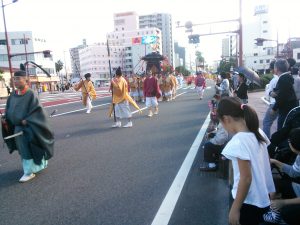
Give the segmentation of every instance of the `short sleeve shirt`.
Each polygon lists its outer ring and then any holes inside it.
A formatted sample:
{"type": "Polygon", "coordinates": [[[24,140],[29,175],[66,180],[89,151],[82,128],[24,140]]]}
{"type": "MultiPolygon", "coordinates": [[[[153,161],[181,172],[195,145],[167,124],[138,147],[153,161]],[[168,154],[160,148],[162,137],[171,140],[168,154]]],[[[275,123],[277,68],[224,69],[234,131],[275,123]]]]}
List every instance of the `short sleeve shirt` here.
{"type": "MultiPolygon", "coordinates": [[[[235,200],[237,192],[239,182],[240,178],[240,173],[238,165],[238,159],[250,161],[251,168],[252,180],[248,193],[244,201],[244,203],[256,206],[260,208],[266,207],[270,205],[269,193],[275,192],[275,188],[272,176],[270,165],[269,157],[267,149],[267,144],[269,144],[269,140],[265,137],[268,143],[259,143],[253,132],[239,132],[233,136],[226,146],[222,152],[224,156],[232,161],[233,170],[234,174],[234,182],[232,190],[232,195],[235,200]]],[[[262,134],[264,132],[260,131],[262,134]]]]}

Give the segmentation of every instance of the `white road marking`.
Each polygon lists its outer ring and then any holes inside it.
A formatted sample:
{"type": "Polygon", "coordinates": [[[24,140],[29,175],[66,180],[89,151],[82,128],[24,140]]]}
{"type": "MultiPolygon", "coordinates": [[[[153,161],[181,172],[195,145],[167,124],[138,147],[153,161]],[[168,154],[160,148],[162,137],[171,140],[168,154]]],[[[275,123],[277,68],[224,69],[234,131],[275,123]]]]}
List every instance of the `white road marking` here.
{"type": "MultiPolygon", "coordinates": [[[[148,108],[146,107],[144,107],[140,109],[142,111],[148,108]]],[[[134,114],[140,111],[138,110],[135,111],[131,113],[134,114]]]]}
{"type": "Polygon", "coordinates": [[[170,219],[175,207],[181,192],[194,160],[206,131],[209,124],[210,118],[210,114],[208,114],[204,123],[201,128],[192,145],[187,155],[172,184],[161,205],[151,225],[168,225],[170,219]]]}
{"type": "Polygon", "coordinates": [[[268,105],[270,105],[270,102],[268,101],[263,97],[261,97],[262,102],[263,101],[268,105]]]}
{"type": "MultiPolygon", "coordinates": [[[[56,117],[72,113],[86,110],[86,108],[84,108],[76,110],[65,112],[66,113],[56,114],[50,117],[56,117]]],[[[112,103],[104,103],[104,104],[93,106],[93,108],[95,108],[111,104],[112,103]]]]}

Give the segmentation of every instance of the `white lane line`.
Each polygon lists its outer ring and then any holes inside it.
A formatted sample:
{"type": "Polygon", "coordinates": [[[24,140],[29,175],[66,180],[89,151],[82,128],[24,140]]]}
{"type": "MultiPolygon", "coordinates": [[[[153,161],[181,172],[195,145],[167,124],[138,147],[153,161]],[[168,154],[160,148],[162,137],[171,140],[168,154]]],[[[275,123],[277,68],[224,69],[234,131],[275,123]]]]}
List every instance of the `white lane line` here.
{"type": "MultiPolygon", "coordinates": [[[[146,107],[144,107],[140,109],[142,111],[148,108],[146,107]]],[[[140,111],[138,110],[135,111],[131,113],[134,114],[140,111]]]]}
{"type": "MultiPolygon", "coordinates": [[[[75,101],[64,103],[53,105],[43,107],[45,108],[55,107],[59,106],[71,104],[81,102],[81,100],[77,100],[75,101]]],[[[106,97],[111,97],[111,95],[109,96],[97,97],[96,101],[98,99],[108,98],[106,97]]]]}
{"type": "Polygon", "coordinates": [[[176,97],[178,97],[182,95],[187,93],[188,92],[183,92],[181,93],[176,95],[176,97]]]}
{"type": "MultiPolygon", "coordinates": [[[[50,117],[56,117],[72,113],[86,110],[86,108],[82,108],[82,109],[75,110],[59,114],[56,114],[50,117]]],[[[111,104],[112,103],[104,103],[104,104],[93,106],[93,108],[95,108],[111,104]]]]}
{"type": "Polygon", "coordinates": [[[261,97],[261,100],[268,105],[270,105],[270,102],[268,101],[263,97],[261,97]]]}
{"type": "Polygon", "coordinates": [[[207,89],[211,89],[213,87],[209,86],[207,87],[205,88],[207,89]]]}
{"type": "Polygon", "coordinates": [[[204,123],[201,128],[192,145],[188,153],[171,186],[160,207],[151,225],[168,225],[170,219],[175,207],[181,192],[194,160],[206,131],[209,124],[210,118],[210,114],[208,114],[204,123]]]}

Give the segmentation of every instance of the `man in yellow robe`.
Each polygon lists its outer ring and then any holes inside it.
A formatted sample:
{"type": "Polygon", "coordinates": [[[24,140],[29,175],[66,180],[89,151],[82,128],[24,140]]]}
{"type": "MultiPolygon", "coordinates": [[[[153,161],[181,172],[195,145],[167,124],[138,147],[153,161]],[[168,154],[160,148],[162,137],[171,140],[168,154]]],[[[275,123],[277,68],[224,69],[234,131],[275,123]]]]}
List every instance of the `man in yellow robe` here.
{"type": "Polygon", "coordinates": [[[172,74],[170,74],[170,76],[172,83],[172,94],[171,99],[175,99],[176,97],[176,93],[178,85],[178,83],[176,77],[172,74]]]}
{"type": "Polygon", "coordinates": [[[86,113],[90,113],[92,108],[93,108],[92,104],[92,100],[95,100],[96,98],[96,92],[93,84],[91,80],[90,81],[91,75],[92,74],[88,73],[84,75],[86,79],[85,81],[81,80],[78,84],[74,86],[74,88],[77,92],[80,88],[81,89],[82,95],[82,102],[85,107],[86,105],[87,110],[86,113]]]}
{"type": "Polygon", "coordinates": [[[121,127],[121,119],[125,117],[128,121],[128,123],[122,127],[129,128],[133,126],[131,118],[132,118],[132,114],[129,105],[129,103],[133,105],[134,107],[140,111],[140,109],[136,103],[130,96],[128,93],[128,85],[126,81],[122,76],[122,72],[120,68],[119,66],[116,72],[116,77],[111,81],[112,91],[113,92],[112,103],[109,114],[111,117],[114,109],[116,117],[116,121],[115,124],[111,127],[121,127]]]}

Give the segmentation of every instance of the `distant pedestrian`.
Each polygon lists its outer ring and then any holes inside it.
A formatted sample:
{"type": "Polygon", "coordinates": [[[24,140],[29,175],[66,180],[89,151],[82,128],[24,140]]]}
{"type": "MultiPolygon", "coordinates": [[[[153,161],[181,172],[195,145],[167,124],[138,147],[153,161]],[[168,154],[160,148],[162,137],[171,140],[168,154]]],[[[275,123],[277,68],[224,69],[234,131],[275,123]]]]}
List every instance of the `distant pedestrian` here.
{"type": "Polygon", "coordinates": [[[24,182],[28,181],[34,178],[36,173],[46,168],[48,164],[48,160],[52,157],[53,153],[54,139],[53,134],[50,130],[47,120],[45,112],[37,97],[31,89],[26,85],[26,75],[25,71],[18,71],[14,73],[14,84],[17,89],[16,92],[10,95],[7,101],[5,112],[5,118],[2,122],[2,132],[3,136],[10,139],[5,140],[11,154],[14,150],[17,150],[21,156],[24,174],[19,181],[24,182]],[[8,137],[15,134],[15,137],[8,137]]]}
{"type": "Polygon", "coordinates": [[[300,69],[298,69],[298,73],[293,75],[294,81],[294,88],[297,99],[299,102],[300,105],[300,69]]]}
{"type": "Polygon", "coordinates": [[[84,76],[86,80],[81,80],[74,88],[77,92],[80,88],[81,89],[82,95],[82,102],[85,107],[86,105],[87,110],[86,113],[90,113],[93,107],[92,105],[92,101],[96,99],[96,92],[93,84],[91,81],[91,75],[92,74],[88,73],[84,75],[84,76]]]}
{"type": "Polygon", "coordinates": [[[221,81],[220,86],[216,85],[215,87],[218,92],[219,90],[219,92],[221,96],[222,97],[229,96],[233,95],[232,94],[230,90],[230,85],[229,81],[228,76],[225,72],[221,73],[221,81]]]}
{"type": "Polygon", "coordinates": [[[200,98],[201,101],[203,98],[204,91],[206,87],[206,82],[204,77],[201,71],[197,72],[197,77],[195,79],[195,88],[200,98]]]}
{"type": "Polygon", "coordinates": [[[6,86],[7,91],[7,95],[10,96],[11,92],[11,90],[9,86],[6,86]]]}
{"type": "Polygon", "coordinates": [[[267,212],[270,206],[270,201],[269,194],[274,193],[275,189],[270,164],[267,146],[269,142],[263,131],[259,130],[259,123],[257,114],[250,106],[241,103],[239,99],[235,97],[224,97],[219,101],[217,112],[219,119],[225,129],[230,133],[235,134],[227,144],[222,152],[225,157],[232,161],[234,181],[231,193],[234,200],[231,207],[229,215],[229,224],[234,225],[258,225],[263,222],[263,214],[267,212]]]}

